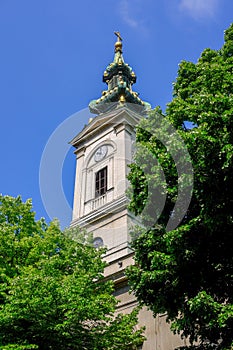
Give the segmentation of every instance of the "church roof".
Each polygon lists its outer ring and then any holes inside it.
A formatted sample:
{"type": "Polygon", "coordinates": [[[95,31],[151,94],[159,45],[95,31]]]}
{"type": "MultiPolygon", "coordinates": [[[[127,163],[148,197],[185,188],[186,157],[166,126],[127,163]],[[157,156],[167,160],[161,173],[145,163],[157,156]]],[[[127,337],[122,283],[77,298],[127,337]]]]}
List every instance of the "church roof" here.
{"type": "Polygon", "coordinates": [[[119,32],[115,32],[117,39],[115,46],[115,53],[113,62],[109,64],[104,72],[103,77],[103,81],[108,85],[108,89],[102,92],[102,96],[98,99],[90,102],[89,107],[91,112],[96,114],[100,114],[116,108],[125,104],[126,103],[130,103],[135,104],[141,107],[141,113],[146,113],[151,107],[149,103],[143,101],[139,98],[138,93],[132,90],[132,86],[136,81],[136,76],[132,69],[124,60],[122,53],[122,39],[119,32]]]}

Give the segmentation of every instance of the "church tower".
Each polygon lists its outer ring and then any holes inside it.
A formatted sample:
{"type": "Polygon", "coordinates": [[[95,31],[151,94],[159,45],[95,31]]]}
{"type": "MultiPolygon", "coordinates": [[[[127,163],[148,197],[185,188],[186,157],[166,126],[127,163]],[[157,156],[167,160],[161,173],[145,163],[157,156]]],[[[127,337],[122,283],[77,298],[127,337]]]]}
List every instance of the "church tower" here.
{"type": "MultiPolygon", "coordinates": [[[[113,279],[115,286],[115,296],[119,299],[118,312],[129,313],[137,304],[134,295],[129,293],[129,288],[125,274],[125,268],[133,263],[133,253],[130,247],[130,231],[133,225],[137,222],[137,218],[127,209],[128,201],[126,193],[128,186],[127,175],[129,171],[129,165],[133,160],[135,137],[135,128],[141,118],[145,116],[151,108],[149,104],[140,99],[137,92],[132,91],[132,87],[136,80],[136,76],[131,67],[124,61],[122,53],[122,40],[119,32],[115,32],[117,38],[113,63],[109,64],[104,72],[103,81],[107,84],[107,88],[99,99],[91,101],[89,105],[90,111],[95,115],[78,135],[74,137],[71,143],[75,148],[77,162],[74,194],[73,215],[71,226],[80,226],[93,233],[95,247],[104,246],[108,248],[104,258],[108,264],[105,270],[106,279],[113,279]]],[[[184,345],[179,338],[172,336],[163,314],[154,318],[152,313],[143,308],[139,314],[139,326],[146,326],[146,335],[147,339],[142,346],[142,350],[171,350],[180,345],[184,345]]]]}
{"type": "Polygon", "coordinates": [[[120,35],[116,32],[118,39],[115,45],[115,54],[113,62],[109,64],[104,73],[103,80],[109,88],[102,92],[102,96],[97,100],[92,101],[89,106],[91,112],[97,115],[89,123],[70,143],[76,148],[77,163],[74,196],[74,201],[72,226],[77,225],[84,227],[89,231],[93,232],[95,246],[103,245],[107,247],[106,261],[111,262],[125,256],[131,252],[129,244],[130,239],[129,230],[135,221],[133,215],[128,211],[126,191],[128,186],[127,175],[129,170],[128,166],[132,161],[135,137],[135,126],[142,116],[146,114],[150,107],[148,103],[143,102],[132,89],[132,85],[136,82],[136,77],[131,67],[124,62],[122,51],[122,41],[120,35]]]}

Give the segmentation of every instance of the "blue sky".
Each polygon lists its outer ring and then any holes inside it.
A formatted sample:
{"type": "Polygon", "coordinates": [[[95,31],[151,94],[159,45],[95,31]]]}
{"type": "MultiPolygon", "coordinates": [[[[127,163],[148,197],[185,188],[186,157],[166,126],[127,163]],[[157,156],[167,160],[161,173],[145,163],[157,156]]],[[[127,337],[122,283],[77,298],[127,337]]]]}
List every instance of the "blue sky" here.
{"type": "MultiPolygon", "coordinates": [[[[172,97],[172,83],[176,78],[179,61],[184,60],[195,62],[205,48],[219,49],[222,45],[224,32],[233,20],[233,0],[101,0],[97,2],[89,0],[84,1],[70,0],[0,0],[0,100],[1,135],[0,139],[1,155],[0,193],[15,196],[19,194],[25,199],[32,198],[37,219],[42,216],[49,220],[40,195],[39,176],[40,161],[45,145],[56,128],[71,115],[87,107],[90,100],[100,97],[101,91],[106,88],[102,81],[102,75],[105,68],[113,59],[115,37],[113,32],[117,30],[121,32],[123,39],[124,60],[133,67],[138,79],[133,89],[140,93],[141,98],[151,103],[153,107],[160,105],[163,110],[172,97]]],[[[75,162],[75,156],[70,148],[61,170],[63,188],[68,201],[72,206],[75,162]]],[[[76,120],[73,132],[73,137],[81,130],[85,122],[85,117],[76,120]]],[[[68,225],[70,220],[69,213],[57,214],[63,225],[68,225]]],[[[59,157],[59,147],[54,152],[54,158],[59,157]]],[[[53,192],[54,204],[59,201],[53,192]]]]}

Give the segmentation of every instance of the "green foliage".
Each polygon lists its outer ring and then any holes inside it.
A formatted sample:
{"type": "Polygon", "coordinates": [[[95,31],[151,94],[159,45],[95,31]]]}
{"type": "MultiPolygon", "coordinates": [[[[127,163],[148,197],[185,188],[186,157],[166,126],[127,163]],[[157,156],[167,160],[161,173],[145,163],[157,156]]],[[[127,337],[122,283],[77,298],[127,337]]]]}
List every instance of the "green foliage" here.
{"type": "Polygon", "coordinates": [[[36,345],[31,345],[23,344],[25,345],[13,344],[6,344],[8,345],[3,345],[1,346],[0,344],[0,349],[3,350],[27,350],[38,349],[38,346],[36,345]]]}
{"type": "MultiPolygon", "coordinates": [[[[136,264],[129,269],[130,283],[139,301],[147,306],[156,314],[165,312],[173,330],[189,338],[192,343],[197,340],[202,344],[191,349],[231,349],[233,338],[233,256],[232,245],[233,219],[232,212],[233,200],[233,92],[233,24],[225,33],[225,42],[220,51],[205,49],[196,64],[184,61],[180,64],[176,81],[174,85],[174,97],[167,107],[165,119],[167,124],[171,123],[187,148],[191,159],[194,172],[193,196],[186,214],[177,229],[167,230],[167,223],[174,215],[174,209],[181,187],[189,188],[189,182],[178,170],[185,162],[181,152],[179,157],[177,142],[162,122],[157,109],[140,123],[137,132],[138,150],[135,159],[136,165],[132,165],[129,177],[132,182],[132,190],[133,194],[130,207],[135,213],[142,213],[142,222],[145,226],[137,234],[138,238],[133,242],[136,264]],[[156,197],[151,199],[148,184],[151,182],[167,191],[162,214],[157,218],[157,207],[162,204],[156,201],[156,197]],[[161,143],[159,131],[162,125],[162,134],[169,134],[172,146],[165,140],[161,143]],[[145,209],[146,195],[151,206],[149,213],[145,209]],[[165,180],[158,176],[159,167],[163,169],[165,180]],[[188,120],[194,127],[188,129],[188,120]],[[177,153],[172,151],[175,146],[177,153]],[[152,162],[153,156],[157,160],[152,162]],[[139,174],[143,171],[143,178],[139,174]],[[143,201],[137,200],[143,197],[143,201]]],[[[183,173],[187,175],[184,166],[183,173]]]]}
{"type": "Polygon", "coordinates": [[[32,209],[31,200],[23,203],[20,197],[14,198],[7,196],[0,196],[0,349],[4,350],[49,349],[84,349],[92,350],[107,349],[135,349],[143,340],[141,329],[136,331],[134,328],[137,323],[137,314],[135,310],[132,314],[114,316],[117,302],[113,294],[113,282],[103,280],[103,272],[106,265],[102,260],[103,249],[94,249],[91,243],[91,238],[77,229],[68,230],[64,232],[60,230],[57,221],[47,226],[43,219],[36,221],[32,209]]]}

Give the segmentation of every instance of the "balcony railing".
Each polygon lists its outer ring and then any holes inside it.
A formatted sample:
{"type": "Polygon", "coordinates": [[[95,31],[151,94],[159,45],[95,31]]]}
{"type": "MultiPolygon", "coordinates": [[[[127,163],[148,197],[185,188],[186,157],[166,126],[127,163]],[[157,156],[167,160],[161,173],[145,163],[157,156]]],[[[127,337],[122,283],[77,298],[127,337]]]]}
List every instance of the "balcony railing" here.
{"type": "Polygon", "coordinates": [[[114,197],[114,189],[113,187],[109,189],[108,189],[106,193],[105,194],[89,200],[84,203],[84,208],[83,215],[86,215],[92,211],[96,210],[107,203],[113,201],[114,197]]]}
{"type": "Polygon", "coordinates": [[[92,200],[91,207],[92,210],[94,210],[105,204],[107,201],[107,194],[105,194],[103,195],[98,197],[92,200]]]}

